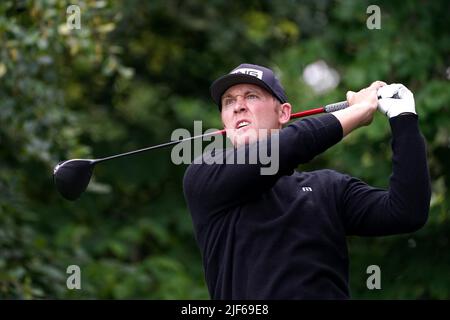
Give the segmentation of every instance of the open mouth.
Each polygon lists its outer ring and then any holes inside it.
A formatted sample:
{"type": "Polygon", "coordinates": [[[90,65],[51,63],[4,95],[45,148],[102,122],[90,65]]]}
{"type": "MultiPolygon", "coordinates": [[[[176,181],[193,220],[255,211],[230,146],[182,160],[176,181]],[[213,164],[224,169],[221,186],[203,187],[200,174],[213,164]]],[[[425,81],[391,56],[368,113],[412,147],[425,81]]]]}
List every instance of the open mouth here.
{"type": "Polygon", "coordinates": [[[241,120],[237,122],[236,127],[237,130],[241,129],[250,125],[250,122],[246,120],[241,120]]]}

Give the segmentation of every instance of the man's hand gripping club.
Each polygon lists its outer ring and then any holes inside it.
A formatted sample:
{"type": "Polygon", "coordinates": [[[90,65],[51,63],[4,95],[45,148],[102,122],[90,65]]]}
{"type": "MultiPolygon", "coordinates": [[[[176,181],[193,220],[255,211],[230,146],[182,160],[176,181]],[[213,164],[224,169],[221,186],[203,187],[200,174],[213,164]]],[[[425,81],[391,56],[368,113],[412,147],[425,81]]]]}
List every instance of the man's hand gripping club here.
{"type": "Polygon", "coordinates": [[[347,100],[350,106],[345,109],[337,111],[333,113],[341,123],[343,130],[343,136],[345,136],[353,130],[362,126],[367,126],[372,122],[375,111],[378,110],[390,118],[398,115],[402,113],[412,113],[416,114],[413,94],[403,84],[394,84],[388,85],[384,82],[380,81],[375,81],[368,87],[357,92],[347,91],[347,100]]]}

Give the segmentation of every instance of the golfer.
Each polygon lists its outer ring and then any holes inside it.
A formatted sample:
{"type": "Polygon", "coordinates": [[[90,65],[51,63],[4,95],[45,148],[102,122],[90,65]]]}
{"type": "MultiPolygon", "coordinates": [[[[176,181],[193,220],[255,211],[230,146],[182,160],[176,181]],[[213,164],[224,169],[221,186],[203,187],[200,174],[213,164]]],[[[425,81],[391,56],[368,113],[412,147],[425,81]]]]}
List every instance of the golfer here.
{"type": "Polygon", "coordinates": [[[260,174],[263,164],[211,163],[193,163],[186,170],[184,180],[184,194],[191,214],[197,240],[202,256],[206,281],[211,299],[350,299],[349,282],[349,260],[346,236],[383,236],[413,232],[421,228],[427,221],[431,192],[424,139],[420,133],[413,95],[405,86],[377,81],[358,92],[347,92],[348,108],[335,112],[293,122],[287,126],[292,110],[282,86],[272,70],[258,65],[243,64],[212,83],[211,94],[219,109],[224,128],[234,145],[232,149],[216,150],[215,156],[233,157],[237,149],[248,150],[272,138],[271,134],[259,135],[260,129],[278,129],[278,145],[279,171],[272,175],[260,174]],[[310,161],[356,129],[370,124],[377,109],[388,117],[392,133],[392,172],[387,190],[370,186],[355,177],[328,169],[309,172],[296,171],[298,166],[310,161]]]}

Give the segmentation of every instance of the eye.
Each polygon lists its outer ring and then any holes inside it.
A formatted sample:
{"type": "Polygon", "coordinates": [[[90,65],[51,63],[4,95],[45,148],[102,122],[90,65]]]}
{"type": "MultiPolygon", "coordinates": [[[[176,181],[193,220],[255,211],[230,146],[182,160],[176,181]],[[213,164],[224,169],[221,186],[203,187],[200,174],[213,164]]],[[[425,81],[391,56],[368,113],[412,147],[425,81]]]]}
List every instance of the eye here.
{"type": "Polygon", "coordinates": [[[231,105],[234,101],[234,99],[232,98],[225,98],[222,103],[222,105],[227,106],[231,105]]]}
{"type": "Polygon", "coordinates": [[[248,94],[247,97],[247,99],[251,100],[258,99],[260,99],[258,98],[260,97],[255,94],[248,94]]]}

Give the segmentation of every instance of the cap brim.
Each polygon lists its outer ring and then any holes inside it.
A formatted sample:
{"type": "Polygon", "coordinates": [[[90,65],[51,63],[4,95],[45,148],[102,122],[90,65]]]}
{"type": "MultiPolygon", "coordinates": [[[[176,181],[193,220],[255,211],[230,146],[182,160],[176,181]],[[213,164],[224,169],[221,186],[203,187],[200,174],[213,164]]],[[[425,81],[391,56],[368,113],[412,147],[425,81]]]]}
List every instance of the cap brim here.
{"type": "Polygon", "coordinates": [[[241,84],[245,83],[252,84],[262,87],[270,93],[277,97],[275,93],[272,90],[265,82],[254,76],[249,75],[245,74],[238,73],[234,74],[229,74],[225,75],[214,81],[210,88],[211,95],[213,100],[219,107],[221,110],[221,98],[227,89],[234,85],[241,84]]]}

